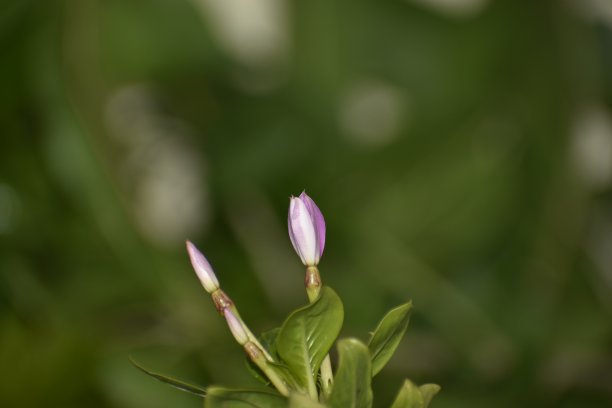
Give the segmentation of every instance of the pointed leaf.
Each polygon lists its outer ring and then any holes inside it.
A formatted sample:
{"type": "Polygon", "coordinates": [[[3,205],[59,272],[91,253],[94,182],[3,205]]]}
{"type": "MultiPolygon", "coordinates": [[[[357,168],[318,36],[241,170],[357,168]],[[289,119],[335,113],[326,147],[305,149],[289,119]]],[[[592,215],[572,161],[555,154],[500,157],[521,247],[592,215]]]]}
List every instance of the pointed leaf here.
{"type": "Polygon", "coordinates": [[[316,380],[318,371],[323,360],[340,332],[344,314],[342,302],[336,293],[330,287],[323,287],[319,297],[314,303],[294,311],[283,324],[277,338],[276,343],[278,354],[289,369],[301,390],[306,391],[311,395],[316,394],[316,380]]]}
{"type": "Polygon", "coordinates": [[[287,408],[287,399],[280,394],[268,391],[252,390],[237,390],[218,387],[209,387],[204,402],[204,408],[287,408]]]}
{"type": "Polygon", "coordinates": [[[419,387],[420,392],[423,396],[424,404],[424,408],[427,408],[431,402],[432,398],[439,392],[441,388],[439,385],[435,384],[424,384],[419,387]]]}
{"type": "Polygon", "coordinates": [[[423,396],[419,388],[414,385],[410,380],[406,379],[396,398],[391,407],[392,408],[425,408],[424,400],[423,396]]]}
{"type": "Polygon", "coordinates": [[[278,355],[276,347],[276,340],[280,331],[280,328],[274,328],[274,329],[263,332],[258,340],[259,340],[262,345],[270,354],[273,358],[278,359],[278,355]]]}
{"type": "Polygon", "coordinates": [[[167,376],[153,372],[145,368],[134,360],[135,359],[130,358],[131,363],[137,368],[148,375],[162,382],[170,385],[176,388],[193,394],[198,395],[203,397],[206,393],[204,389],[195,385],[190,384],[167,376]]]}
{"type": "Polygon", "coordinates": [[[354,339],[343,339],[338,342],[339,362],[338,369],[332,391],[328,402],[331,408],[368,408],[372,406],[373,395],[371,388],[371,364],[370,355],[367,346],[358,340],[354,339]]]}
{"type": "Polygon", "coordinates": [[[368,345],[372,360],[372,375],[375,376],[386,364],[390,359],[398,346],[407,329],[409,321],[412,302],[408,302],[393,309],[384,316],[373,333],[368,345]]]}
{"type": "Polygon", "coordinates": [[[289,408],[326,408],[326,406],[319,402],[311,399],[311,398],[304,394],[295,393],[290,395],[289,400],[289,408]]]}

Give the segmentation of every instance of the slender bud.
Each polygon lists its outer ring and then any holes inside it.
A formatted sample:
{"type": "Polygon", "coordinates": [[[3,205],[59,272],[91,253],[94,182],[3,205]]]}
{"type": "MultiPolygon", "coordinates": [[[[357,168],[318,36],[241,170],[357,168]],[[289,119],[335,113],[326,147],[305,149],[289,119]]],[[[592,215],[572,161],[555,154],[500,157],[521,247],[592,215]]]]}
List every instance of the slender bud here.
{"type": "Polygon", "coordinates": [[[288,219],[288,225],[289,235],[293,246],[305,266],[317,266],[323,253],[325,242],[325,222],[322,214],[312,199],[304,192],[298,197],[291,197],[288,219]]]}
{"type": "Polygon", "coordinates": [[[224,316],[232,334],[236,340],[240,345],[245,345],[249,340],[248,335],[242,323],[234,314],[230,309],[224,309],[224,316]]]}
{"type": "Polygon", "coordinates": [[[191,263],[203,286],[208,293],[212,293],[219,289],[219,283],[210,264],[201,252],[196,248],[194,244],[189,241],[186,241],[187,250],[191,261],[191,263]]]}

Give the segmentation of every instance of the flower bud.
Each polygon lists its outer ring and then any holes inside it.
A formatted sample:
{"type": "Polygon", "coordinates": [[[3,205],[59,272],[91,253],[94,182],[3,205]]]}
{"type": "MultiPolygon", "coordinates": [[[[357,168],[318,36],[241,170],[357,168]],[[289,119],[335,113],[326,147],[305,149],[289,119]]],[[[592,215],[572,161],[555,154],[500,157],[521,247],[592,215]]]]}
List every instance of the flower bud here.
{"type": "Polygon", "coordinates": [[[188,251],[192,266],[199,278],[203,286],[208,293],[212,293],[219,289],[219,283],[215,275],[211,266],[202,253],[190,241],[186,241],[187,251],[188,251]]]}
{"type": "Polygon", "coordinates": [[[325,242],[325,222],[322,214],[312,199],[304,192],[298,197],[291,197],[288,219],[288,227],[290,239],[295,250],[300,257],[304,265],[309,266],[317,266],[323,253],[325,242]]]}
{"type": "Polygon", "coordinates": [[[244,345],[249,341],[248,335],[241,322],[229,308],[224,310],[224,316],[232,334],[236,340],[240,345],[244,345]]]}

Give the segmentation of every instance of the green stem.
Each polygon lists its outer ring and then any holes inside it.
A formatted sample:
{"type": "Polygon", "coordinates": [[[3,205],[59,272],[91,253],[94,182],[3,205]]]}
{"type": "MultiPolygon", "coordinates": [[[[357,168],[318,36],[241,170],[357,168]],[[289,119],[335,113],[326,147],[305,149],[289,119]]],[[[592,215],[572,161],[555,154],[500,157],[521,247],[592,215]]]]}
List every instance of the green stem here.
{"type": "Polygon", "coordinates": [[[259,347],[268,361],[273,362],[275,361],[268,352],[260,343],[242,319],[234,303],[224,291],[219,288],[211,294],[212,299],[215,306],[219,313],[223,315],[224,309],[229,308],[233,313],[240,321],[243,327],[247,334],[248,339],[259,347]]]}
{"type": "Polygon", "coordinates": [[[250,341],[259,347],[264,355],[267,361],[271,362],[275,362],[273,358],[269,353],[261,344],[250,330],[244,323],[240,317],[239,318],[243,324],[244,327],[248,337],[250,341]]]}
{"type": "MultiPolygon", "coordinates": [[[[318,269],[316,266],[307,267],[305,281],[306,290],[310,303],[315,302],[319,295],[322,283],[318,269]]],[[[324,396],[327,397],[331,394],[333,383],[333,374],[329,355],[326,355],[323,361],[320,369],[321,375],[321,385],[324,396]]]]}
{"type": "Polygon", "coordinates": [[[314,266],[309,266],[311,267],[307,267],[305,279],[305,284],[306,290],[310,303],[314,303],[319,295],[322,284],[318,268],[314,266]]]}
{"type": "Polygon", "coordinates": [[[315,401],[318,401],[318,397],[317,388],[315,381],[315,379],[310,375],[308,375],[308,390],[310,398],[315,401]]]}
{"type": "MultiPolygon", "coordinates": [[[[283,379],[278,374],[273,367],[269,365],[262,348],[261,348],[249,340],[244,346],[246,353],[253,363],[257,365],[268,378],[280,393],[285,396],[289,396],[289,390],[283,379]]],[[[315,392],[315,398],[316,396],[316,390],[315,392]]]]}
{"type": "Polygon", "coordinates": [[[322,387],[325,397],[329,397],[331,393],[333,384],[333,375],[330,357],[328,353],[324,359],[321,366],[321,379],[322,387]]]}

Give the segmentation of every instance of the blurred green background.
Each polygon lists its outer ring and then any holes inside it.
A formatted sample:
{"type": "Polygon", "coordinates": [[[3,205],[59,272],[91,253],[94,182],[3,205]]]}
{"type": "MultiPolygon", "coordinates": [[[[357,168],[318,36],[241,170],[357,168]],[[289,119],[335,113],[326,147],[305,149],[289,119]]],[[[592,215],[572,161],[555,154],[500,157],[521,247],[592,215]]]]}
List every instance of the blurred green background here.
{"type": "Polygon", "coordinates": [[[150,379],[129,365],[129,354],[150,368],[201,384],[255,385],[244,368],[243,356],[191,270],[183,242],[191,238],[209,258],[225,288],[255,332],[277,327],[289,310],[305,303],[303,269],[288,240],[286,226],[288,197],[305,189],[321,207],[328,224],[327,249],[320,266],[324,282],[334,287],[346,303],[345,334],[365,338],[386,310],[412,297],[415,307],[410,328],[396,356],[374,383],[375,406],[387,406],[404,378],[443,385],[432,407],[612,407],[612,3],[608,0],[337,0],[1,0],[0,9],[0,407],[199,407],[202,401],[150,379]]]}

